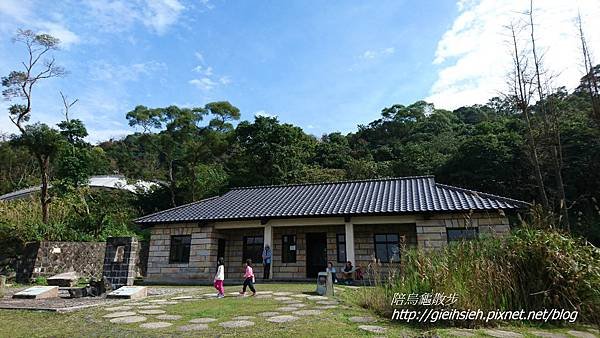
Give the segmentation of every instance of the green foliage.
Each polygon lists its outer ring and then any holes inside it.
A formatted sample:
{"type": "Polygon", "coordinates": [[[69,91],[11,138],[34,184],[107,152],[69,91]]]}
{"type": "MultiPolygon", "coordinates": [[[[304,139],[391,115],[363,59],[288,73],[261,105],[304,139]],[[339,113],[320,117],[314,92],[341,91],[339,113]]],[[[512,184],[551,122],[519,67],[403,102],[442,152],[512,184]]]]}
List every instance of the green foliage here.
{"type": "Polygon", "coordinates": [[[35,285],[43,286],[47,286],[48,285],[47,278],[42,276],[39,276],[38,278],[37,276],[33,283],[35,285]]]}
{"type": "MultiPolygon", "coordinates": [[[[444,249],[432,252],[425,252],[421,249],[409,249],[403,252],[399,267],[391,272],[376,288],[363,292],[361,302],[365,305],[388,317],[393,310],[389,302],[394,293],[433,293],[458,294],[458,301],[451,307],[458,310],[479,309],[483,311],[502,310],[540,310],[553,308],[579,311],[579,320],[590,323],[600,323],[600,250],[584,241],[553,230],[524,227],[515,231],[506,238],[492,238],[454,243],[444,249]]],[[[373,264],[374,271],[379,271],[379,265],[373,264]]]]}

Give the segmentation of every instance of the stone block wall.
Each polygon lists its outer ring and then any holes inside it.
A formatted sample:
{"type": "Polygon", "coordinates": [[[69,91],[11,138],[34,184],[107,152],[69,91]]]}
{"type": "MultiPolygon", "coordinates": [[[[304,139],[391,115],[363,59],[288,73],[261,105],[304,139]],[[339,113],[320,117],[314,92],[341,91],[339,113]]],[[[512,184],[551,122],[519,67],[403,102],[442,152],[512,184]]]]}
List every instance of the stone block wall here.
{"type": "Polygon", "coordinates": [[[136,264],[138,261],[139,248],[137,239],[132,237],[112,237],[107,239],[103,267],[103,276],[107,278],[108,282],[112,285],[113,291],[123,286],[129,286],[133,285],[136,274],[136,264]]]}
{"type": "Polygon", "coordinates": [[[24,256],[28,257],[19,270],[18,275],[19,282],[27,282],[38,277],[50,277],[60,273],[74,271],[84,277],[98,277],[102,275],[103,263],[105,247],[105,243],[87,242],[41,242],[29,243],[26,247],[24,256]]]}
{"type": "Polygon", "coordinates": [[[151,237],[149,248],[147,275],[147,281],[151,282],[178,283],[193,283],[206,282],[212,280],[216,261],[218,238],[217,233],[213,231],[213,225],[181,224],[163,225],[153,227],[151,231],[151,237]],[[183,263],[169,264],[171,237],[176,235],[190,235],[191,239],[190,256],[189,263],[183,263]]]}
{"type": "Polygon", "coordinates": [[[382,224],[364,225],[354,225],[355,247],[355,256],[356,262],[352,262],[356,266],[360,266],[364,270],[374,261],[375,255],[375,251],[374,236],[377,234],[385,234],[390,233],[399,234],[400,240],[404,239],[404,245],[407,247],[416,247],[417,243],[417,237],[415,224],[382,224]]]}
{"type": "MultiPolygon", "coordinates": [[[[243,256],[243,240],[244,236],[264,236],[264,229],[260,228],[249,228],[247,229],[238,229],[218,230],[216,237],[219,238],[225,239],[225,254],[224,258],[225,270],[225,278],[232,280],[243,280],[244,269],[243,264],[245,260],[243,256]]],[[[253,269],[256,279],[263,279],[263,265],[254,261],[253,269]]],[[[217,257],[215,255],[213,263],[213,270],[215,270],[217,257]]]]}
{"type": "Polygon", "coordinates": [[[273,235],[272,242],[273,258],[272,279],[307,279],[306,262],[306,233],[327,233],[327,261],[331,261],[339,269],[343,264],[337,262],[337,256],[336,235],[346,233],[343,225],[336,226],[331,226],[280,227],[273,226],[273,235]],[[282,263],[282,256],[283,244],[282,235],[296,235],[296,263],[282,263]]]}
{"type": "Polygon", "coordinates": [[[418,243],[418,247],[429,250],[445,246],[448,242],[446,228],[478,228],[480,236],[496,236],[505,234],[510,231],[509,219],[504,215],[497,213],[481,213],[461,214],[457,213],[455,214],[436,214],[417,220],[416,227],[418,243]]]}

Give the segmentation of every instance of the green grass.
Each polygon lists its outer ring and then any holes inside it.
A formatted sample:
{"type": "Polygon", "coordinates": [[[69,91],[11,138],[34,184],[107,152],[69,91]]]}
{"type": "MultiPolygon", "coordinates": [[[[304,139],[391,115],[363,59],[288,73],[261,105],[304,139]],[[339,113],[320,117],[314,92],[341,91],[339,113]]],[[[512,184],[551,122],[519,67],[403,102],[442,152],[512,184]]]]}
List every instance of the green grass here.
{"type": "MultiPolygon", "coordinates": [[[[296,322],[278,324],[267,322],[265,318],[257,316],[253,321],[256,325],[248,328],[232,329],[221,328],[217,323],[229,320],[236,316],[255,315],[260,312],[273,311],[277,308],[285,305],[270,298],[262,299],[247,297],[227,297],[223,299],[212,299],[188,302],[181,301],[177,304],[162,306],[167,313],[181,315],[181,319],[173,322],[172,327],[156,330],[140,329],[139,324],[114,324],[101,317],[108,313],[102,307],[92,308],[65,314],[46,312],[0,310],[0,337],[124,337],[207,336],[290,337],[362,337],[370,335],[358,329],[359,324],[351,323],[347,318],[358,315],[375,315],[355,304],[358,290],[345,289],[337,293],[336,298],[342,302],[338,308],[325,310],[322,315],[302,317],[296,322]],[[219,320],[209,324],[209,330],[186,333],[177,331],[177,327],[188,324],[188,320],[199,317],[213,317],[219,320]]],[[[399,323],[393,323],[383,319],[377,324],[388,328],[387,336],[448,336],[448,330],[420,328],[399,323]]],[[[297,293],[306,293],[313,292],[315,288],[313,284],[273,284],[265,285],[257,284],[257,290],[286,291],[297,293]]],[[[189,287],[189,293],[194,295],[214,292],[211,287],[189,287]]],[[[513,331],[517,331],[527,334],[529,328],[525,326],[507,328],[513,331]]],[[[238,291],[239,286],[226,286],[226,293],[238,291]]],[[[313,301],[305,300],[306,308],[312,308],[313,301]]],[[[164,299],[169,297],[156,296],[147,299],[164,299]]],[[[563,328],[552,330],[560,333],[568,330],[563,328]]],[[[154,315],[145,315],[151,322],[154,315]]],[[[477,334],[483,335],[481,330],[477,334]]]]}

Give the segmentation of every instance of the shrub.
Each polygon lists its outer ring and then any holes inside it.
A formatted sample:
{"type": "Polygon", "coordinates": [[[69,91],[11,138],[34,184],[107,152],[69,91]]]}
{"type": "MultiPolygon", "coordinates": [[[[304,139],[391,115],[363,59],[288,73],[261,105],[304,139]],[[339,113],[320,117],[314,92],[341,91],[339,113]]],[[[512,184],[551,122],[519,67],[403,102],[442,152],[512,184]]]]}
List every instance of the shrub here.
{"type": "Polygon", "coordinates": [[[42,276],[40,276],[35,279],[33,284],[42,286],[46,286],[48,285],[47,278],[42,276]]]}
{"type": "MultiPolygon", "coordinates": [[[[458,310],[470,310],[479,309],[483,311],[504,310],[540,310],[553,308],[579,311],[579,320],[592,323],[600,323],[600,250],[583,240],[573,238],[557,231],[529,228],[520,228],[504,238],[490,238],[456,243],[438,251],[428,252],[417,249],[404,250],[400,264],[391,269],[386,279],[375,278],[376,287],[363,291],[360,300],[361,304],[389,318],[394,310],[390,304],[394,293],[413,294],[434,293],[457,294],[459,300],[451,307],[458,310]]],[[[379,265],[372,264],[372,271],[378,276],[379,265]]]]}

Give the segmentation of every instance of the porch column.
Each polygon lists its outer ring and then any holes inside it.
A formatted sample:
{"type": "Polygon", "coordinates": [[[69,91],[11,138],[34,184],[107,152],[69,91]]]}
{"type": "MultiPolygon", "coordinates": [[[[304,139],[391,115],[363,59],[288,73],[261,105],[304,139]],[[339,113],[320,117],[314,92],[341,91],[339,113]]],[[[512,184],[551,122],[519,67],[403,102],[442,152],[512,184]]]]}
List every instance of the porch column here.
{"type": "Polygon", "coordinates": [[[345,222],[345,235],[346,251],[346,255],[347,261],[351,261],[353,265],[356,265],[355,257],[354,234],[354,230],[353,223],[349,222],[345,222]]]}
{"type": "Polygon", "coordinates": [[[270,268],[269,279],[272,279],[273,277],[272,273],[274,260],[273,253],[272,232],[272,225],[268,224],[265,224],[264,228],[263,249],[264,251],[264,246],[268,245],[270,246],[272,255],[270,268]]]}

